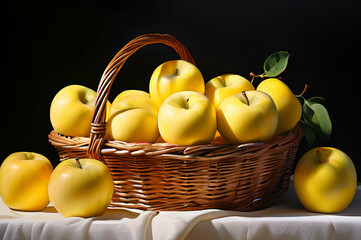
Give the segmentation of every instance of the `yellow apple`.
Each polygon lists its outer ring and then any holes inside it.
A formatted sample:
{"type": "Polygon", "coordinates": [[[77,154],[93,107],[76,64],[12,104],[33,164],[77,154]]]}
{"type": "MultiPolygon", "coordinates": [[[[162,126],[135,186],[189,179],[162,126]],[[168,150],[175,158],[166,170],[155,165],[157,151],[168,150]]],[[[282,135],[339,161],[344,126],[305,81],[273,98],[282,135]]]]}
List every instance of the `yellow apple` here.
{"type": "Polygon", "coordinates": [[[244,91],[255,90],[253,84],[245,78],[241,76],[234,74],[224,74],[212,79],[206,84],[205,89],[205,94],[210,100],[214,105],[216,109],[222,101],[224,99],[229,96],[239,93],[241,93],[244,91]]]}
{"type": "Polygon", "coordinates": [[[157,67],[153,73],[150,80],[149,89],[151,98],[160,106],[166,98],[174,93],[182,91],[195,91],[203,94],[205,90],[204,81],[203,77],[201,73],[197,67],[190,63],[186,61],[182,60],[173,60],[164,63],[157,67]]]}
{"type": "Polygon", "coordinates": [[[270,78],[263,81],[258,85],[257,90],[265,92],[271,96],[275,103],[277,108],[278,114],[278,125],[277,129],[276,134],[277,135],[281,134],[294,128],[300,119],[302,114],[302,107],[299,101],[286,84],[278,79],[274,78],[270,78]]]}
{"type": "Polygon", "coordinates": [[[17,152],[8,156],[1,165],[0,172],[0,195],[5,204],[12,209],[26,211],[39,211],[45,208],[49,204],[48,189],[48,184],[50,176],[53,170],[53,167],[49,160],[44,156],[40,154],[31,152],[17,152]]]}
{"type": "Polygon", "coordinates": [[[188,145],[205,144],[212,141],[216,132],[216,114],[213,105],[206,96],[200,93],[192,91],[182,91],[174,94],[167,98],[160,107],[158,117],[158,124],[160,133],[162,137],[166,142],[182,145],[188,145]]]}
{"type": "Polygon", "coordinates": [[[117,104],[117,102],[126,97],[131,96],[138,95],[136,96],[141,96],[150,97],[149,93],[145,92],[146,91],[136,90],[126,90],[122,92],[118,95],[117,96],[112,103],[113,104],[117,104]]]}
{"type": "Polygon", "coordinates": [[[217,109],[217,122],[218,130],[223,137],[231,144],[236,144],[268,140],[274,136],[278,122],[278,116],[276,107],[271,97],[267,94],[260,91],[252,90],[230,96],[223,100],[217,109]]]}
{"type": "Polygon", "coordinates": [[[65,217],[90,217],[102,215],[105,211],[112,197],[113,191],[113,182],[111,174],[109,170],[105,164],[95,159],[69,159],[62,162],[56,167],[51,175],[49,183],[49,197],[56,210],[65,217]]]}
{"type": "MultiPolygon", "coordinates": [[[[60,90],[55,96],[51,104],[50,111],[50,119],[54,130],[59,133],[65,135],[69,136],[73,136],[88,137],[90,134],[90,128],[92,116],[96,98],[96,92],[89,88],[79,85],[70,85],[60,90]]],[[[107,105],[107,111],[108,113],[111,104],[108,100],[107,105]]]]}
{"type": "Polygon", "coordinates": [[[129,142],[155,142],[159,136],[158,125],[158,106],[150,97],[142,94],[130,95],[120,98],[116,101],[114,101],[111,107],[109,117],[107,124],[107,133],[106,138],[129,142]]]}
{"type": "Polygon", "coordinates": [[[303,206],[311,211],[326,213],[335,213],[344,210],[351,202],[355,194],[357,186],[357,179],[355,167],[351,159],[343,152],[335,148],[327,147],[319,147],[310,150],[303,155],[297,164],[294,175],[294,184],[297,195],[303,206]]]}

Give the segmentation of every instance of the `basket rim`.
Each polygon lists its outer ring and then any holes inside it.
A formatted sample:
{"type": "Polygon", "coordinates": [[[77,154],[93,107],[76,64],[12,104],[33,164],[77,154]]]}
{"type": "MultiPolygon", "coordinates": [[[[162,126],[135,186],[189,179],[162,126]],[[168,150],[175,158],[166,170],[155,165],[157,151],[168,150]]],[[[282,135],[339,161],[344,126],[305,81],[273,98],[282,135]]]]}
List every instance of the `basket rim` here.
{"type": "MultiPolygon", "coordinates": [[[[275,136],[270,140],[262,142],[255,142],[240,144],[215,144],[211,143],[199,145],[180,145],[163,142],[159,143],[132,143],[115,140],[104,140],[100,152],[102,156],[99,156],[100,160],[106,155],[141,157],[141,156],[154,157],[159,156],[171,158],[175,157],[185,160],[189,159],[196,160],[204,160],[211,158],[214,160],[218,158],[225,159],[230,154],[246,149],[262,150],[266,151],[269,148],[286,145],[291,143],[298,144],[303,136],[303,132],[300,126],[296,125],[293,129],[283,134],[275,136]],[[200,153],[205,152],[211,152],[204,156],[200,153]]],[[[73,137],[60,134],[53,130],[48,134],[49,141],[55,148],[71,149],[81,151],[87,151],[90,141],[90,137],[73,137]]],[[[94,158],[89,153],[88,154],[89,158],[94,158]]],[[[61,161],[66,159],[62,158],[61,161]]]]}

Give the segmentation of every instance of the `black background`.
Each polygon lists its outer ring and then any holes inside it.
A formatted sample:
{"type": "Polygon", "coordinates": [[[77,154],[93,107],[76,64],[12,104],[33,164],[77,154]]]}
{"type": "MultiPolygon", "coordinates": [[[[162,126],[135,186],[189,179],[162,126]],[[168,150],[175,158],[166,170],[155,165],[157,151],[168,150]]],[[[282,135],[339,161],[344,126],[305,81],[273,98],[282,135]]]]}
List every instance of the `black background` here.
{"type": "MultiPolygon", "coordinates": [[[[223,73],[236,73],[249,78],[250,71],[261,75],[264,60],[273,52],[283,50],[291,53],[289,64],[285,72],[281,75],[295,94],[301,93],[305,84],[310,86],[304,97],[320,96],[326,98],[328,110],[333,124],[333,132],[328,146],[339,148],[350,156],[357,168],[358,174],[361,175],[360,140],[361,132],[360,128],[361,118],[359,89],[361,29],[360,6],[356,1],[211,1],[117,1],[75,1],[69,5],[61,1],[14,1],[2,7],[2,29],[3,35],[1,75],[1,161],[14,151],[32,151],[41,153],[50,159],[54,166],[59,162],[57,153],[48,142],[47,135],[52,129],[49,118],[49,110],[52,99],[61,88],[71,84],[80,84],[96,90],[102,73],[109,61],[131,39],[145,33],[169,33],[182,42],[191,52],[206,81],[223,73]]],[[[148,81],[153,71],[159,64],[178,57],[171,48],[160,45],[153,45],[141,49],[128,60],[119,74],[113,86],[109,100],[112,101],[117,94],[126,89],[139,89],[148,91],[148,81]]],[[[298,155],[304,153],[307,145],[302,141],[298,155]]]]}

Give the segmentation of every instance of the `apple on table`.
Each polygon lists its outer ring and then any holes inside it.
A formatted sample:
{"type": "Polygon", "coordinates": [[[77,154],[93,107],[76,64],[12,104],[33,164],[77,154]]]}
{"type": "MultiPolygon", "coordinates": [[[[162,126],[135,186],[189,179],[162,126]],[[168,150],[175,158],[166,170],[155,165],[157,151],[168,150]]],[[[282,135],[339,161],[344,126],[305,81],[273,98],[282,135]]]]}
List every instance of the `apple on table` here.
{"type": "Polygon", "coordinates": [[[344,210],[351,202],[356,192],[357,184],[357,177],[354,165],[351,159],[343,151],[330,147],[317,147],[306,152],[301,158],[297,164],[294,174],[294,183],[296,194],[304,207],[311,211],[326,213],[335,213],[344,210]]]}
{"type": "Polygon", "coordinates": [[[26,211],[39,211],[45,208],[49,204],[48,189],[48,184],[50,176],[53,170],[53,167],[50,161],[44,156],[40,154],[32,152],[17,152],[8,156],[1,165],[0,172],[0,195],[5,204],[12,209],[26,211]]]}
{"type": "Polygon", "coordinates": [[[62,162],[56,167],[51,175],[48,188],[49,190],[49,197],[56,210],[65,217],[90,217],[102,215],[105,212],[113,194],[113,182],[111,174],[106,165],[100,161],[95,159],[69,159],[62,162]]]}

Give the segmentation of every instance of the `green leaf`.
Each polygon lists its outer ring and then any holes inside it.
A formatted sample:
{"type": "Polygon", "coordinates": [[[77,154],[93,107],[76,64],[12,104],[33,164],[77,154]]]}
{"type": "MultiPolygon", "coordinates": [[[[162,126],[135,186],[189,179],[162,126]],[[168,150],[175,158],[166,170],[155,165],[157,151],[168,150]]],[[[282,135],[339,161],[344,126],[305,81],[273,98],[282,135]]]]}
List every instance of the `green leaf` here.
{"type": "Polygon", "coordinates": [[[264,67],[263,65],[264,71],[264,77],[273,77],[277,76],[283,72],[286,68],[288,63],[288,61],[290,54],[287,52],[283,51],[279,51],[279,52],[274,53],[268,57],[264,63],[264,67]]]}
{"type": "Polygon", "coordinates": [[[320,102],[324,103],[324,99],[318,97],[314,97],[304,101],[303,111],[304,119],[307,125],[314,131],[324,139],[322,140],[328,141],[330,137],[332,128],[331,120],[330,119],[328,113],[326,109],[320,102]]]}
{"type": "Polygon", "coordinates": [[[304,135],[307,141],[308,147],[309,148],[311,148],[315,141],[316,137],[315,133],[305,122],[301,121],[299,123],[304,133],[304,135]]]}
{"type": "Polygon", "coordinates": [[[320,97],[313,97],[307,100],[307,102],[312,103],[318,103],[322,105],[326,105],[326,102],[324,98],[320,97]]]}

